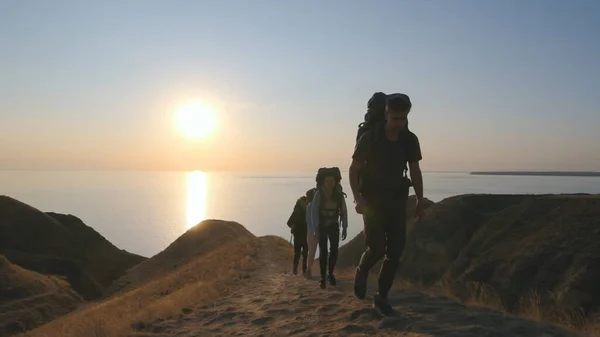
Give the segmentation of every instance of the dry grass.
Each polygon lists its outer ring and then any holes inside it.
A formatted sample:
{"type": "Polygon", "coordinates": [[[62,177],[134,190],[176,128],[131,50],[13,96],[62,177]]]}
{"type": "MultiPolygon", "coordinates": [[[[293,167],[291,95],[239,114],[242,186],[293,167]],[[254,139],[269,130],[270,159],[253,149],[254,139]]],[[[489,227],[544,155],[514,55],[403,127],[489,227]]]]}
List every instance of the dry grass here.
{"type": "Polygon", "coordinates": [[[0,238],[0,250],[12,263],[42,274],[54,274],[64,276],[69,282],[71,287],[85,300],[94,300],[99,299],[104,288],[131,267],[143,261],[144,257],[129,253],[116,247],[93,229],[74,216],[54,213],[46,213],[24,203],[6,196],[0,196],[0,238]]]}
{"type": "Polygon", "coordinates": [[[464,284],[459,290],[444,279],[443,280],[435,284],[431,287],[427,288],[422,285],[417,285],[415,289],[425,289],[426,293],[431,295],[442,296],[456,301],[466,305],[491,309],[502,312],[507,312],[507,311],[502,302],[500,297],[494,289],[484,283],[478,282],[472,282],[464,284]]]}
{"type": "Polygon", "coordinates": [[[548,300],[551,296],[543,296],[536,292],[531,292],[521,300],[516,310],[510,311],[504,306],[500,297],[492,287],[483,283],[475,282],[468,283],[460,289],[460,294],[457,294],[456,287],[444,282],[440,282],[430,287],[408,282],[404,280],[399,280],[395,282],[395,288],[416,291],[432,296],[439,296],[470,306],[486,308],[501,312],[507,315],[548,323],[560,325],[588,337],[600,337],[600,315],[591,317],[586,317],[580,312],[576,311],[560,310],[557,305],[548,300]]]}
{"type": "Polygon", "coordinates": [[[580,333],[587,337],[596,337],[600,336],[600,322],[598,321],[593,321],[595,322],[591,322],[580,329],[579,328],[580,333]]]}
{"type": "Polygon", "coordinates": [[[6,258],[0,255],[0,336],[34,328],[65,314],[75,309],[82,301],[81,297],[72,289],[66,281],[58,277],[40,274],[10,263],[6,258]]]}
{"type": "Polygon", "coordinates": [[[549,296],[543,296],[536,292],[531,292],[520,301],[519,309],[514,313],[519,317],[527,318],[533,320],[557,324],[563,326],[587,336],[592,337],[600,336],[600,325],[594,316],[586,317],[582,312],[575,310],[561,310],[557,305],[546,299],[553,297],[549,296]]]}
{"type": "Polygon", "coordinates": [[[98,303],[92,303],[86,307],[54,321],[39,328],[21,335],[33,337],[53,337],[57,336],[72,337],[80,336],[97,337],[110,337],[125,336],[133,332],[136,327],[142,327],[147,323],[166,317],[176,317],[182,314],[182,309],[191,308],[214,301],[227,289],[246,277],[257,265],[255,257],[258,247],[257,240],[248,239],[241,241],[234,241],[203,255],[183,266],[134,290],[98,303]]]}
{"type": "Polygon", "coordinates": [[[41,292],[46,292],[50,289],[63,288],[69,288],[68,282],[59,276],[47,275],[40,274],[23,268],[15,264],[10,263],[3,255],[0,255],[0,285],[2,285],[4,289],[3,290],[20,287],[30,293],[29,295],[34,295],[41,292]]]}
{"type": "Polygon", "coordinates": [[[208,252],[212,251],[221,247],[229,242],[247,239],[256,237],[238,223],[218,220],[206,220],[191,228],[172,243],[165,249],[151,258],[139,264],[127,271],[127,273],[118,279],[105,291],[105,295],[114,295],[123,293],[140,287],[177,269],[178,267],[187,265],[192,260],[208,252]]]}

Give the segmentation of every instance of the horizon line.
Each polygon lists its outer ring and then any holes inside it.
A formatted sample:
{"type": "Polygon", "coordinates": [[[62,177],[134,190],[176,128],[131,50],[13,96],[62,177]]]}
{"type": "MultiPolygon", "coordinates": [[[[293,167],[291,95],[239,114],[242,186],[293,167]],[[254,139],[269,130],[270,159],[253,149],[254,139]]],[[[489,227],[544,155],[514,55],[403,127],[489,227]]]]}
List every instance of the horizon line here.
{"type": "MultiPolygon", "coordinates": [[[[32,168],[0,168],[0,172],[5,171],[29,171],[40,172],[63,171],[67,172],[69,171],[92,172],[187,172],[222,173],[251,174],[267,174],[271,173],[276,174],[284,174],[313,173],[313,170],[306,170],[292,171],[288,170],[274,171],[267,170],[263,171],[251,170],[247,171],[239,170],[213,170],[191,169],[109,169],[103,168],[95,169],[81,168],[83,169],[73,168],[46,168],[48,169],[42,168],[38,169],[32,168]]],[[[469,173],[472,171],[466,170],[423,170],[422,173],[469,173]]],[[[341,172],[348,172],[348,169],[344,170],[340,169],[341,172]]]]}
{"type": "MultiPolygon", "coordinates": [[[[84,168],[9,168],[0,168],[0,172],[15,171],[46,172],[166,172],[179,172],[186,173],[193,172],[216,173],[245,174],[280,174],[304,174],[315,173],[317,170],[299,170],[295,171],[287,170],[276,171],[266,170],[265,171],[251,170],[246,171],[242,170],[213,170],[191,169],[124,169],[100,168],[96,169],[84,168]]],[[[567,173],[571,174],[578,173],[600,173],[600,170],[423,170],[422,173],[457,173],[473,175],[481,174],[494,173],[567,173]]],[[[341,168],[340,172],[348,172],[348,169],[342,170],[341,168]]]]}

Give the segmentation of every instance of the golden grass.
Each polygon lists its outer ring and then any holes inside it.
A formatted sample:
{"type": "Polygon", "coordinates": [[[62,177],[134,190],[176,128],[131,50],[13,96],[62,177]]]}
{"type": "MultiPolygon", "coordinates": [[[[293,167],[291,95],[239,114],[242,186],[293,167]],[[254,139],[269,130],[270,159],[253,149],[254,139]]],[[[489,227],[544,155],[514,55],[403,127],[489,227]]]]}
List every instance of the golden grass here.
{"type": "Polygon", "coordinates": [[[600,336],[600,322],[596,321],[588,324],[583,327],[583,328],[579,329],[579,331],[583,336],[590,337],[596,337],[600,336]]]}
{"type": "Polygon", "coordinates": [[[583,334],[586,336],[600,336],[600,325],[594,321],[594,317],[586,317],[582,312],[571,310],[561,310],[553,303],[547,300],[537,292],[532,292],[526,296],[520,301],[518,310],[515,314],[519,317],[545,322],[557,324],[569,328],[569,329],[583,334]]]}
{"type": "Polygon", "coordinates": [[[470,306],[486,308],[502,312],[507,312],[499,296],[493,288],[484,283],[478,282],[470,282],[465,284],[460,295],[456,294],[451,284],[444,280],[427,289],[423,285],[418,285],[416,289],[425,289],[428,294],[433,295],[442,296],[464,304],[470,306]]]}
{"type": "Polygon", "coordinates": [[[205,220],[187,231],[162,251],[151,258],[137,265],[129,270],[124,277],[118,279],[107,289],[106,294],[114,295],[138,288],[177,269],[177,267],[186,265],[195,258],[220,247],[228,242],[241,240],[256,237],[239,224],[234,222],[216,220],[205,220]]]}
{"type": "Polygon", "coordinates": [[[63,315],[77,308],[83,301],[77,293],[73,291],[67,281],[55,276],[40,274],[10,263],[4,256],[0,255],[0,336],[21,329],[32,329],[63,315]]]}
{"type": "Polygon", "coordinates": [[[61,277],[57,276],[40,274],[36,272],[25,269],[16,264],[12,264],[2,255],[0,255],[0,284],[4,284],[8,288],[19,286],[28,290],[29,292],[34,293],[37,291],[42,292],[46,292],[50,289],[63,288],[70,288],[69,283],[61,277]]]}
{"type": "Polygon", "coordinates": [[[397,288],[420,292],[432,296],[438,296],[450,299],[468,306],[486,308],[501,312],[508,315],[546,323],[556,324],[567,328],[588,337],[600,337],[600,315],[593,317],[586,317],[581,313],[576,311],[560,310],[552,303],[536,292],[532,292],[520,300],[517,310],[509,312],[503,304],[501,298],[493,288],[483,283],[477,282],[467,283],[464,288],[465,292],[458,296],[455,292],[450,284],[442,281],[431,287],[428,287],[403,280],[397,280],[395,284],[397,288]]]}
{"type": "Polygon", "coordinates": [[[131,291],[96,303],[92,303],[77,311],[60,318],[37,329],[20,335],[31,337],[53,337],[57,336],[70,337],[82,336],[93,337],[109,337],[126,336],[134,331],[134,326],[142,326],[159,318],[174,317],[182,314],[182,309],[195,307],[217,299],[225,290],[247,276],[258,264],[255,258],[258,248],[258,242],[254,239],[235,240],[201,256],[167,274],[131,291]]]}

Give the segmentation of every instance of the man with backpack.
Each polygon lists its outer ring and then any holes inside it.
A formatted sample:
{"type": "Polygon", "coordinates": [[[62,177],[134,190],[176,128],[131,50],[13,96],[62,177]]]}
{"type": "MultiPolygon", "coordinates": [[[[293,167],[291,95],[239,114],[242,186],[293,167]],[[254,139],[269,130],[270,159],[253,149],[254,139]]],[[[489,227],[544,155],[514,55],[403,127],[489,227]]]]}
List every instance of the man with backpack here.
{"type": "Polygon", "coordinates": [[[359,126],[359,132],[349,171],[349,177],[357,212],[363,215],[366,249],[361,258],[355,274],[354,289],[357,298],[362,299],[366,297],[368,272],[380,259],[384,258],[378,280],[378,290],[373,299],[373,306],[384,315],[390,314],[393,310],[388,301],[388,294],[393,282],[405,243],[406,219],[406,204],[411,184],[417,197],[415,217],[420,218],[424,216],[423,183],[419,162],[422,158],[418,137],[408,129],[407,116],[412,106],[409,96],[402,94],[391,94],[375,93],[369,102],[365,122],[359,126]],[[410,168],[410,180],[405,172],[410,168]]]}
{"type": "Polygon", "coordinates": [[[307,270],[308,242],[307,244],[307,216],[306,218],[308,204],[312,201],[316,189],[310,189],[306,191],[305,196],[300,197],[297,201],[290,217],[287,222],[288,227],[290,227],[293,238],[294,247],[293,270],[293,274],[297,276],[300,257],[302,254],[302,270],[303,276],[306,276],[307,270]]]}

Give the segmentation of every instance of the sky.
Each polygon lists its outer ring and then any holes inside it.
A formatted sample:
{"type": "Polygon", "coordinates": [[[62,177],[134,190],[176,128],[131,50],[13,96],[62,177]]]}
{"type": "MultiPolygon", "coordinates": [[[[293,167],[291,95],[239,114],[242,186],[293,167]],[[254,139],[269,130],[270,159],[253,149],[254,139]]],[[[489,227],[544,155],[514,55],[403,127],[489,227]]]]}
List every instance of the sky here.
{"type": "Polygon", "coordinates": [[[421,167],[426,171],[515,170],[600,170],[600,108],[600,2],[592,0],[457,0],[373,1],[185,0],[72,1],[0,0],[0,169],[95,169],[244,171],[308,171],[323,166],[338,166],[345,170],[350,162],[358,123],[362,121],[368,98],[376,91],[407,93],[414,104],[409,117],[410,128],[419,138],[423,156],[421,167]],[[173,121],[179,104],[197,99],[215,108],[219,124],[212,136],[197,140],[184,137],[173,121]]]}

